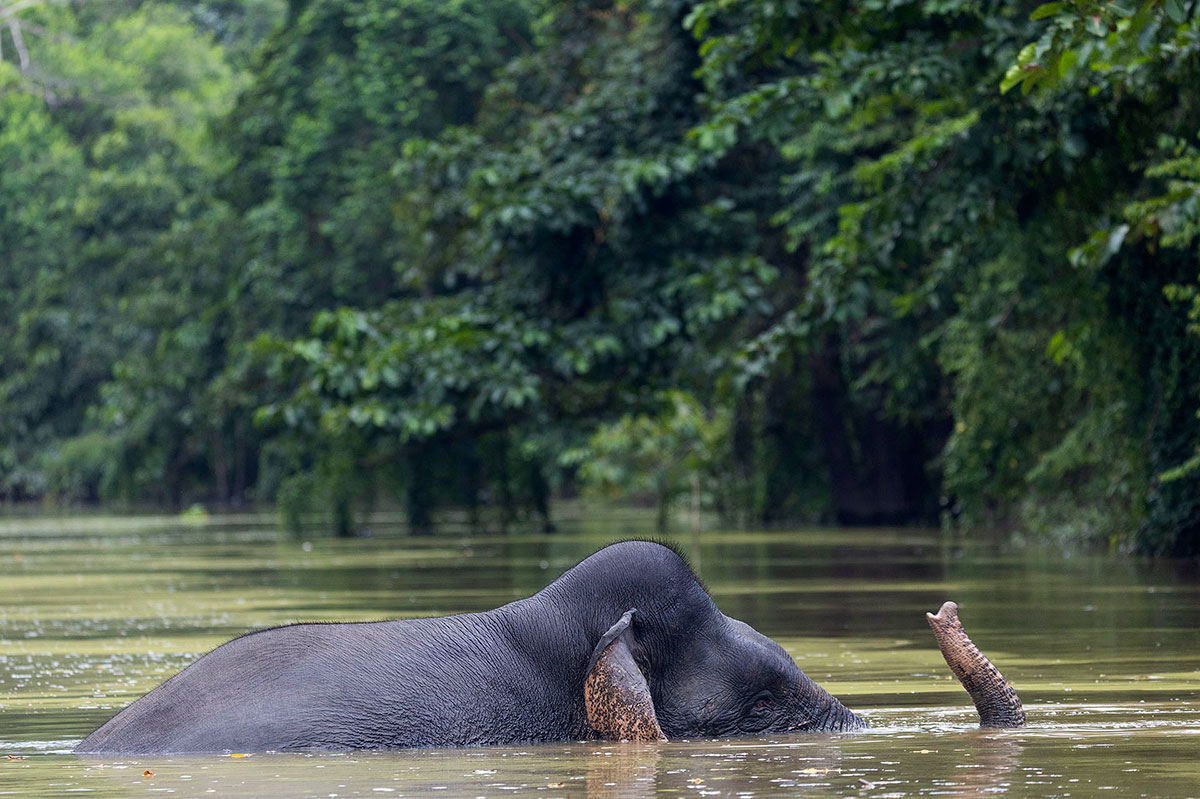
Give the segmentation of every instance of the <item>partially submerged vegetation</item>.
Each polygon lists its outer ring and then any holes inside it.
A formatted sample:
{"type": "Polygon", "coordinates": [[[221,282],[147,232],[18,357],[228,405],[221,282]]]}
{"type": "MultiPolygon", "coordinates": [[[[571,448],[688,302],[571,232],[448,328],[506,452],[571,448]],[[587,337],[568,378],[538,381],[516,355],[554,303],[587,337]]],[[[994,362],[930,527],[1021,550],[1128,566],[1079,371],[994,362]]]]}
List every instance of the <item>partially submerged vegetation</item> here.
{"type": "Polygon", "coordinates": [[[502,523],[530,513],[548,521],[551,496],[587,485],[643,491],[747,520],[942,521],[1180,554],[1200,551],[1200,293],[1200,11],[1195,0],[1048,3],[885,0],[857,2],[454,0],[263,0],[198,4],[159,2],[4,4],[0,49],[0,496],[12,500],[282,503],[294,518],[314,507],[330,508],[338,530],[352,530],[356,513],[396,498],[418,531],[429,531],[436,507],[500,508],[502,523]]]}

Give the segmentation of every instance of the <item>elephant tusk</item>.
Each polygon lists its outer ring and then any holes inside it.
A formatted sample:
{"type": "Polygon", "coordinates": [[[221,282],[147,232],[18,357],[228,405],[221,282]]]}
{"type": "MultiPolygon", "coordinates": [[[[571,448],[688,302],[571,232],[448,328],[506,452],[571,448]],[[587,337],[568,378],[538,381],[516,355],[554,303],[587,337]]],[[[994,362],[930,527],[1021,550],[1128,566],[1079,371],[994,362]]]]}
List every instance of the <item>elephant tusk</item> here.
{"type": "Polygon", "coordinates": [[[927,620],[934,633],[943,656],[951,670],[970,695],[979,714],[981,727],[1012,728],[1024,726],[1026,720],[1022,704],[1015,691],[995,666],[984,656],[967,635],[958,617],[958,605],[951,601],[946,601],[937,614],[926,613],[927,620]]]}

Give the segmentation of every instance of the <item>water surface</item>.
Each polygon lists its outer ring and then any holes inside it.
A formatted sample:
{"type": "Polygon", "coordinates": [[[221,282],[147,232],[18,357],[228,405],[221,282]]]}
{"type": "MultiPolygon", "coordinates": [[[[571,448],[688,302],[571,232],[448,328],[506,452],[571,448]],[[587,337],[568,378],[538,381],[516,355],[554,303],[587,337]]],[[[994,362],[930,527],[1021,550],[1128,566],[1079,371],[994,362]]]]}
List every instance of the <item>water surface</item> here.
{"type": "Polygon", "coordinates": [[[224,517],[186,524],[175,518],[0,520],[0,795],[196,796],[737,797],[788,795],[897,797],[986,795],[1194,797],[1200,795],[1200,585],[1196,562],[1132,560],[980,546],[922,530],[801,530],[680,536],[720,608],[777,639],[807,672],[874,725],[871,731],[840,736],[789,735],[721,741],[676,741],[659,745],[573,743],[505,748],[358,753],[100,759],[71,755],[70,747],[107,717],[209,649],[246,630],[296,621],[368,620],[484,610],[530,594],[603,543],[649,530],[642,516],[588,511],[550,535],[403,537],[396,520],[377,518],[368,539],[295,538],[279,532],[273,516],[224,517]],[[949,675],[922,615],[954,598],[970,635],[1019,689],[1030,719],[1026,730],[980,731],[965,693],[949,675]]]}

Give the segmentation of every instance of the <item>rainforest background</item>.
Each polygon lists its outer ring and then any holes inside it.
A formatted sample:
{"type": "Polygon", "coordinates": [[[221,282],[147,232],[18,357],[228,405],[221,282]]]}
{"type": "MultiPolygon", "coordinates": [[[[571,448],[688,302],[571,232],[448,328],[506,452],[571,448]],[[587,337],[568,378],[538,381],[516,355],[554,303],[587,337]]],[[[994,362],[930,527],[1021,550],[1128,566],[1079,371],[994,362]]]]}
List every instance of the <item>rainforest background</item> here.
{"type": "Polygon", "coordinates": [[[0,0],[0,499],[10,504],[233,507],[277,503],[293,525],[314,512],[344,535],[373,507],[402,507],[415,534],[430,532],[447,508],[481,525],[552,524],[554,499],[592,490],[658,502],[665,525],[677,503],[737,522],[927,523],[1133,551],[1198,554],[1200,538],[1200,0],[1029,3],[1012,0],[289,0],[0,0]]]}

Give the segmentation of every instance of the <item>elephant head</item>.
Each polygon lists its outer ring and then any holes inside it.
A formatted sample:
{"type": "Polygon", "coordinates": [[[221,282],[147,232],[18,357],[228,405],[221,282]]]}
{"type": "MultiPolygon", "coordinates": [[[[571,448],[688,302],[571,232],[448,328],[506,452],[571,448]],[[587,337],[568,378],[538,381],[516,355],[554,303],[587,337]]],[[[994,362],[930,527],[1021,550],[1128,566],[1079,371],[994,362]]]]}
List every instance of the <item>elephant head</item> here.
{"type": "Polygon", "coordinates": [[[669,738],[712,738],[786,731],[842,731],[864,728],[865,722],[807,677],[780,646],[741,621],[722,616],[723,627],[712,644],[684,666],[667,669],[665,679],[654,691],[637,661],[646,662],[635,632],[636,610],[630,610],[608,631],[597,646],[585,680],[585,698],[589,721],[603,737],[621,740],[665,740],[669,738]]]}
{"type": "MultiPolygon", "coordinates": [[[[589,725],[602,738],[636,740],[721,737],[791,731],[838,732],[865,728],[864,721],[802,672],[782,647],[747,624],[722,614],[678,554],[648,542],[628,542],[608,549],[612,559],[636,558],[638,566],[619,569],[622,579],[593,584],[594,596],[611,609],[611,602],[627,602],[623,611],[599,637],[587,666],[583,690],[589,725]],[[645,576],[649,583],[640,585],[637,575],[645,576]]],[[[1019,698],[995,668],[969,640],[957,619],[955,604],[948,602],[938,616],[928,614],[946,660],[976,702],[983,726],[1012,727],[1025,723],[1019,698]]]]}
{"type": "Polygon", "coordinates": [[[840,731],[864,728],[866,723],[801,671],[782,647],[747,624],[722,614],[680,556],[667,548],[647,542],[625,542],[601,551],[575,568],[596,569],[595,575],[566,573],[560,580],[568,590],[586,583],[594,603],[609,610],[608,625],[599,636],[586,667],[583,690],[589,724],[600,737],[635,740],[724,737],[786,731],[840,731]]]}

